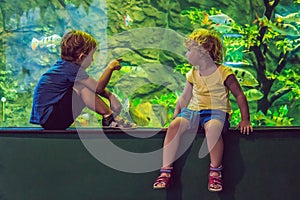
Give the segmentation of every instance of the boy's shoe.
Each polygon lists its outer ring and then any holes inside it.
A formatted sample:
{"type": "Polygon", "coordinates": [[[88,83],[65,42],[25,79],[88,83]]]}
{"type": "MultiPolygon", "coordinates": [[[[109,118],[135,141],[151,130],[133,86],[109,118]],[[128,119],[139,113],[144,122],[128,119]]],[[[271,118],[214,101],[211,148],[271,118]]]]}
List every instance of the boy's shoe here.
{"type": "Polygon", "coordinates": [[[108,128],[125,129],[133,129],[137,127],[138,126],[134,123],[132,123],[124,119],[119,116],[114,116],[114,114],[112,114],[107,117],[102,119],[102,128],[106,129],[108,128]]]}

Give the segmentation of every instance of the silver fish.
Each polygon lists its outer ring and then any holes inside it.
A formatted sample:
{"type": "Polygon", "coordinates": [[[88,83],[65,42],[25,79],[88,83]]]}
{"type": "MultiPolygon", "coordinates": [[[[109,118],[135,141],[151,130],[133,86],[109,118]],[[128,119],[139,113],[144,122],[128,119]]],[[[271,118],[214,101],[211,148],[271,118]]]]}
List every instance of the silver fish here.
{"type": "Polygon", "coordinates": [[[52,47],[60,44],[61,39],[62,39],[59,35],[55,34],[50,36],[44,37],[42,39],[38,40],[37,38],[33,38],[31,42],[31,46],[32,50],[36,50],[38,47],[41,48],[48,47],[52,47]]]}
{"type": "Polygon", "coordinates": [[[212,15],[208,16],[208,18],[212,21],[217,24],[230,25],[235,22],[234,21],[234,20],[225,14],[221,13],[222,14],[212,15]]]}

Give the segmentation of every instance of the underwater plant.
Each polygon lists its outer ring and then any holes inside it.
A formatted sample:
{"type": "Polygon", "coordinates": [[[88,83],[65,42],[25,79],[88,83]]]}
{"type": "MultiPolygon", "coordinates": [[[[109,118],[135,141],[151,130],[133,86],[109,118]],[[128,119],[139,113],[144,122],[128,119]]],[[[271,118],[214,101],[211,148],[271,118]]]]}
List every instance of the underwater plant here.
{"type": "Polygon", "coordinates": [[[163,123],[164,127],[168,127],[172,119],[176,105],[176,103],[178,99],[178,95],[174,93],[167,93],[169,94],[164,94],[159,97],[157,95],[154,99],[150,100],[151,103],[155,105],[160,105],[164,107],[167,111],[167,118],[164,124],[163,123]]]}

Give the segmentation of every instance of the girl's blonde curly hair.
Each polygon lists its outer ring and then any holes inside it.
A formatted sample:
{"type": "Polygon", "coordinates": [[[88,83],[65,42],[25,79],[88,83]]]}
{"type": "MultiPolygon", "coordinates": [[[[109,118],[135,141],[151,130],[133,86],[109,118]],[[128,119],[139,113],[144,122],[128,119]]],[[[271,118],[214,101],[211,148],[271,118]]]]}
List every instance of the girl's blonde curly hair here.
{"type": "Polygon", "coordinates": [[[194,31],[187,37],[185,41],[185,45],[188,46],[194,45],[199,46],[201,45],[204,49],[208,51],[211,57],[214,61],[215,63],[220,64],[222,63],[223,59],[223,47],[222,43],[221,36],[220,34],[212,30],[209,30],[201,28],[194,31]]]}

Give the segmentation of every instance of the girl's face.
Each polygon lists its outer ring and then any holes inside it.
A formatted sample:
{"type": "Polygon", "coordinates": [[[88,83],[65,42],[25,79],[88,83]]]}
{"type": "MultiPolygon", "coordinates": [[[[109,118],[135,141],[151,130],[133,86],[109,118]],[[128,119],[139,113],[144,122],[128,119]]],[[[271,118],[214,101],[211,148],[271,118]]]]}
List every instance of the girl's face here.
{"type": "Polygon", "coordinates": [[[90,51],[88,55],[85,57],[84,58],[81,63],[81,67],[84,69],[88,68],[93,60],[93,56],[96,50],[96,48],[94,48],[94,49],[90,51]]]}
{"type": "Polygon", "coordinates": [[[186,57],[190,65],[195,66],[199,65],[199,62],[203,57],[204,56],[208,55],[207,51],[201,46],[190,45],[189,47],[188,45],[188,49],[186,53],[186,57]]]}

